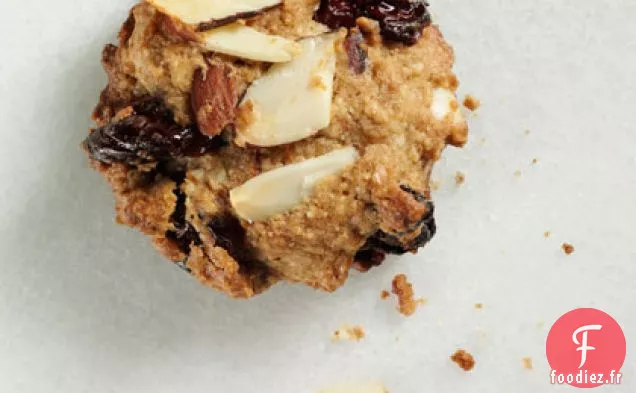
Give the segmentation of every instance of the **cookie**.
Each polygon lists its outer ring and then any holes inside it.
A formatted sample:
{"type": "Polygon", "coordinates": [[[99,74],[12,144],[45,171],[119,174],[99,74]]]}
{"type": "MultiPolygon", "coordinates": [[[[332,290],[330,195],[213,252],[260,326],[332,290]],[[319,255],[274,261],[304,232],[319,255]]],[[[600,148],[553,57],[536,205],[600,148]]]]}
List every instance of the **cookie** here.
{"type": "Polygon", "coordinates": [[[92,115],[97,124],[83,143],[93,167],[107,179],[115,193],[117,222],[137,228],[151,238],[158,251],[204,284],[235,297],[248,298],[260,293],[282,279],[332,292],[344,284],[352,267],[364,271],[381,264],[387,254],[415,252],[435,235],[434,208],[429,190],[430,171],[447,145],[461,146],[467,141],[467,126],[455,97],[458,82],[452,71],[454,53],[431,20],[425,1],[279,0],[148,0],[133,7],[120,32],[118,45],[107,45],[101,58],[109,80],[92,115]]]}

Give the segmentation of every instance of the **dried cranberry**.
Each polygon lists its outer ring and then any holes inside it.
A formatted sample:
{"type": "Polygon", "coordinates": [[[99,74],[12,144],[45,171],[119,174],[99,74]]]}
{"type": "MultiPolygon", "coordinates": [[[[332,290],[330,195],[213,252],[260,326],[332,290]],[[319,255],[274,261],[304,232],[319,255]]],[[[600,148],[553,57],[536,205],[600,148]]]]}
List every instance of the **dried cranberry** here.
{"type": "Polygon", "coordinates": [[[411,45],[415,44],[421,36],[423,28],[427,26],[431,23],[431,18],[427,8],[428,4],[424,1],[398,0],[385,0],[381,1],[366,1],[367,5],[365,9],[365,16],[379,21],[383,38],[394,41],[399,41],[411,45]]]}
{"type": "Polygon", "coordinates": [[[401,233],[389,233],[379,230],[372,236],[366,242],[356,255],[356,260],[364,266],[372,267],[379,265],[382,261],[381,255],[386,254],[393,254],[400,255],[410,252],[418,251],[417,249],[426,245],[434,236],[436,232],[436,225],[434,217],[434,205],[426,196],[406,186],[401,186],[402,190],[412,195],[415,200],[426,205],[426,213],[418,220],[417,224],[409,232],[401,233]],[[412,236],[417,233],[417,236],[412,236]]]}
{"type": "Polygon", "coordinates": [[[344,46],[348,57],[349,69],[356,74],[362,74],[366,70],[368,54],[366,49],[364,46],[364,38],[360,32],[356,31],[349,34],[344,42],[344,46]]]}
{"type": "Polygon", "coordinates": [[[360,8],[364,1],[354,0],[321,0],[319,8],[316,11],[314,15],[314,20],[326,25],[332,29],[336,29],[340,27],[354,27],[356,18],[360,16],[360,8]]]}
{"type": "Polygon", "coordinates": [[[328,26],[333,29],[341,27],[355,27],[355,20],[359,17],[366,17],[379,21],[382,37],[388,40],[402,42],[409,45],[415,44],[421,36],[423,28],[431,24],[431,18],[427,8],[429,4],[423,0],[321,0],[320,5],[314,16],[315,20],[328,26]]]}
{"type": "Polygon", "coordinates": [[[201,155],[220,146],[220,140],[202,135],[195,126],[182,127],[174,121],[173,114],[158,98],[152,98],[139,101],[132,105],[132,113],[119,121],[94,130],[83,143],[93,159],[106,163],[120,162],[132,165],[176,157],[201,155]]]}
{"type": "Polygon", "coordinates": [[[363,272],[367,272],[373,268],[381,265],[384,261],[387,253],[377,248],[373,248],[369,242],[366,243],[364,247],[357,252],[355,256],[355,261],[352,267],[359,271],[363,272]]]}

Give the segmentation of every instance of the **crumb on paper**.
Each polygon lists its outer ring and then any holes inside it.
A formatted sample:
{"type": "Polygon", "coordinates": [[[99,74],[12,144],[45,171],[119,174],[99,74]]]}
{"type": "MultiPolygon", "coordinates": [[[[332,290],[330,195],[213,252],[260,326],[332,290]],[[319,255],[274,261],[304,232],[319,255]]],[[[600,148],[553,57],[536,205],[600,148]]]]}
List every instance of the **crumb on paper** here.
{"type": "Polygon", "coordinates": [[[421,297],[416,300],[416,304],[419,306],[422,306],[427,304],[428,302],[429,301],[425,298],[421,297]]]}
{"type": "Polygon", "coordinates": [[[382,290],[380,294],[380,299],[383,300],[387,300],[390,296],[390,292],[386,290],[382,290]]]}
{"type": "Polygon", "coordinates": [[[532,370],[533,368],[533,362],[531,357],[525,357],[523,358],[522,359],[522,363],[523,367],[527,370],[532,370]]]}
{"type": "Polygon", "coordinates": [[[517,170],[512,174],[516,177],[520,177],[521,175],[522,174],[520,170],[517,170]]]}
{"type": "Polygon", "coordinates": [[[455,182],[457,186],[460,186],[465,183],[466,178],[465,174],[460,171],[457,171],[455,175],[455,182]]]}
{"type": "Polygon", "coordinates": [[[357,342],[362,340],[365,336],[365,332],[363,328],[358,325],[352,326],[345,324],[340,328],[334,331],[332,335],[332,341],[342,341],[346,340],[351,341],[355,341],[357,342]]]}
{"type": "Polygon", "coordinates": [[[463,102],[464,107],[471,111],[476,111],[481,105],[481,104],[480,100],[471,95],[466,95],[463,102]]]}
{"type": "Polygon", "coordinates": [[[551,231],[547,230],[549,231],[545,231],[544,233],[544,237],[546,238],[549,238],[551,235],[551,231]]]}
{"type": "Polygon", "coordinates": [[[545,325],[543,321],[541,321],[537,323],[537,328],[542,329],[544,326],[545,325]]]}
{"type": "Polygon", "coordinates": [[[477,303],[474,305],[475,309],[481,310],[482,308],[483,310],[483,304],[481,303],[477,303]]]}
{"type": "Polygon", "coordinates": [[[459,349],[451,356],[451,360],[457,364],[461,368],[465,371],[471,371],[475,365],[475,361],[473,356],[464,349],[459,349]]]}
{"type": "Polygon", "coordinates": [[[527,135],[528,135],[532,132],[528,129],[526,129],[525,131],[524,129],[524,134],[527,135]]]}
{"type": "Polygon", "coordinates": [[[406,275],[400,274],[394,277],[392,284],[392,293],[396,295],[398,298],[399,305],[398,310],[405,316],[410,316],[414,314],[417,308],[418,304],[414,297],[414,293],[412,288],[412,284],[408,282],[406,275]]]}
{"type": "Polygon", "coordinates": [[[430,183],[430,187],[432,191],[437,191],[439,190],[441,186],[441,182],[436,180],[432,180],[430,183]]]}
{"type": "Polygon", "coordinates": [[[539,160],[538,158],[534,158],[532,161],[533,166],[534,165],[538,164],[539,160]]]}
{"type": "Polygon", "coordinates": [[[483,137],[482,138],[481,137],[479,141],[480,143],[480,144],[484,145],[486,143],[486,139],[487,138],[483,137]]]}
{"type": "Polygon", "coordinates": [[[573,252],[574,254],[575,249],[573,245],[568,243],[563,243],[562,248],[564,252],[567,255],[571,255],[573,252]]]}

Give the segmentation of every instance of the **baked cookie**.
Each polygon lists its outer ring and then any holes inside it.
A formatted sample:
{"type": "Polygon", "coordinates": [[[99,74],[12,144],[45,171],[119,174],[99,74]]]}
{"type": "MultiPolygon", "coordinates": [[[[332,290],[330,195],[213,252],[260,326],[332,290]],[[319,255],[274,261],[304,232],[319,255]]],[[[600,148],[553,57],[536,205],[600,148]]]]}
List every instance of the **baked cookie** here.
{"type": "Polygon", "coordinates": [[[467,140],[467,127],[454,95],[458,83],[452,71],[453,53],[436,26],[432,25],[425,0],[147,0],[134,7],[119,34],[119,46],[106,45],[102,59],[109,81],[93,114],[97,124],[83,144],[93,166],[110,182],[116,198],[117,222],[137,228],[151,237],[156,248],[203,283],[235,297],[247,298],[259,294],[279,280],[301,283],[331,292],[343,285],[351,268],[366,270],[381,263],[385,255],[415,252],[432,238],[436,231],[429,189],[430,170],[447,145],[462,146],[467,140]]]}

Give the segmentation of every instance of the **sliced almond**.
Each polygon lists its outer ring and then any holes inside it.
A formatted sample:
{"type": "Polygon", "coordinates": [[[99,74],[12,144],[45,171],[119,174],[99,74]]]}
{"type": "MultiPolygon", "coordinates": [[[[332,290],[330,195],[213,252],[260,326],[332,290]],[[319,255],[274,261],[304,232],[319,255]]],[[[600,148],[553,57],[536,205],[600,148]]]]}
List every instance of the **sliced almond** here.
{"type": "Polygon", "coordinates": [[[334,43],[336,34],[327,34],[300,40],[302,52],[290,62],[274,64],[263,77],[253,83],[247,91],[242,105],[251,104],[252,117],[253,121],[239,129],[239,141],[254,145],[266,147],[291,143],[311,136],[330,124],[334,77],[336,63],[334,43]]]}
{"type": "Polygon", "coordinates": [[[243,219],[251,222],[266,219],[272,216],[289,210],[303,202],[303,200],[311,195],[316,184],[328,176],[336,174],[355,162],[359,156],[354,147],[349,147],[333,151],[318,157],[276,169],[257,176],[240,186],[230,191],[230,201],[237,215],[243,219]]]}
{"type": "Polygon", "coordinates": [[[267,9],[281,4],[283,0],[145,0],[164,13],[175,17],[187,24],[196,25],[198,30],[204,30],[232,22],[238,19],[255,15],[267,9]]]}
{"type": "Polygon", "coordinates": [[[435,88],[432,93],[433,97],[432,98],[431,111],[434,118],[441,121],[449,117],[453,123],[460,123],[464,121],[464,117],[459,109],[459,105],[456,96],[451,90],[444,88],[435,88]]]}
{"type": "Polygon", "coordinates": [[[289,62],[294,56],[302,51],[300,44],[282,37],[265,34],[249,27],[238,23],[213,29],[199,34],[205,49],[234,56],[245,59],[268,62],[289,62]]]}

